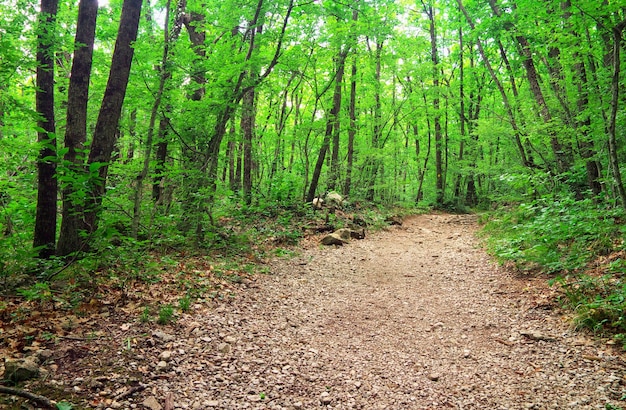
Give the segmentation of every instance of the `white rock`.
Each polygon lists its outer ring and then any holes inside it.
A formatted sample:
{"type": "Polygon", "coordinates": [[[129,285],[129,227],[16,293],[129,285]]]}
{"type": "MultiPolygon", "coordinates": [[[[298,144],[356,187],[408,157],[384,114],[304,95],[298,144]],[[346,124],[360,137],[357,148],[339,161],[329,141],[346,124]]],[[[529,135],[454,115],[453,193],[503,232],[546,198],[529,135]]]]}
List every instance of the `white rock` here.
{"type": "Polygon", "coordinates": [[[162,351],[160,355],[159,356],[160,359],[164,361],[168,361],[171,359],[172,353],[171,351],[165,350],[167,351],[162,351]]]}
{"type": "Polygon", "coordinates": [[[149,396],[151,397],[146,398],[142,403],[143,406],[151,410],[162,410],[162,406],[154,396],[149,396]]]}

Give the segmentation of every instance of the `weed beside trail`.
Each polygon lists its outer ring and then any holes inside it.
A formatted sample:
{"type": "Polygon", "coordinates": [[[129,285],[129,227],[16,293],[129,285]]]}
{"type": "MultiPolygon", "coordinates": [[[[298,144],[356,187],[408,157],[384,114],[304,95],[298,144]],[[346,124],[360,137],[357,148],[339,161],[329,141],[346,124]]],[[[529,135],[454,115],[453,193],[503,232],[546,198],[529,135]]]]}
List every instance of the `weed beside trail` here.
{"type": "Polygon", "coordinates": [[[571,198],[562,198],[557,201],[545,201],[541,200],[519,205],[514,211],[496,212],[490,216],[483,232],[490,251],[502,262],[512,263],[523,274],[543,273],[551,276],[550,285],[558,286],[561,292],[560,301],[563,306],[574,311],[576,327],[590,330],[599,335],[612,335],[621,342],[626,342],[626,283],[623,278],[626,271],[626,257],[624,240],[626,216],[622,210],[615,208],[607,209],[590,200],[578,201],[571,198]]]}

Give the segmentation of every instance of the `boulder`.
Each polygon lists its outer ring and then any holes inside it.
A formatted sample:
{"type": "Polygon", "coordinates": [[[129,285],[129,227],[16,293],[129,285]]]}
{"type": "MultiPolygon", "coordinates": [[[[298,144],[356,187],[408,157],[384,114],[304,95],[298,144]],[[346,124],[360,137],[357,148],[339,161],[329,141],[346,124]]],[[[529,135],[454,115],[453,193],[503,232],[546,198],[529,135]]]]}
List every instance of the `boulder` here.
{"type": "Polygon", "coordinates": [[[348,241],[347,239],[342,239],[342,237],[338,234],[334,232],[328,235],[326,235],[323,239],[322,237],[321,243],[324,245],[342,245],[349,242],[348,241]]]}
{"type": "Polygon", "coordinates": [[[343,197],[338,193],[334,191],[331,191],[327,193],[325,197],[325,201],[328,207],[333,208],[341,208],[343,204],[343,197]]]}
{"type": "Polygon", "coordinates": [[[394,216],[390,216],[385,219],[385,220],[388,224],[394,226],[392,225],[401,226],[403,223],[403,219],[401,216],[395,215],[394,216]]]}
{"type": "Polygon", "coordinates": [[[311,204],[314,210],[318,210],[322,209],[324,202],[325,201],[321,198],[317,197],[316,198],[315,197],[311,203],[311,204]]]}
{"type": "Polygon", "coordinates": [[[31,358],[24,359],[5,359],[4,368],[5,368],[3,380],[8,380],[14,383],[24,381],[38,377],[40,373],[39,365],[31,358]]]}
{"type": "Polygon", "coordinates": [[[341,228],[326,236],[320,241],[324,245],[342,245],[349,242],[350,239],[364,239],[365,235],[365,230],[363,229],[356,231],[351,229],[345,228],[341,228]]]}

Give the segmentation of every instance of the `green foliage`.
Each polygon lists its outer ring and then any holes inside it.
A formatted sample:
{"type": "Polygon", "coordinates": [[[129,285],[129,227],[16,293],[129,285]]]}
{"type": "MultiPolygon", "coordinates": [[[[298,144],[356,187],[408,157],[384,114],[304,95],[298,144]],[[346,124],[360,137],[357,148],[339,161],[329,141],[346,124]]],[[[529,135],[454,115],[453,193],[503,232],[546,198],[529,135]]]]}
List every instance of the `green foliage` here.
{"type": "Polygon", "coordinates": [[[189,295],[185,295],[179,299],[178,306],[179,304],[179,309],[183,312],[187,312],[190,310],[191,302],[191,298],[189,295]]]}
{"type": "Polygon", "coordinates": [[[151,315],[151,311],[149,306],[145,306],[140,316],[140,322],[143,323],[147,323],[150,321],[151,315]]]}
{"type": "Polygon", "coordinates": [[[589,329],[595,332],[602,333],[608,332],[620,335],[626,334],[626,285],[621,278],[616,278],[612,275],[607,275],[596,277],[582,274],[569,279],[559,277],[553,283],[559,284],[563,292],[562,302],[576,313],[575,323],[578,327],[589,329]]]}
{"type": "Polygon", "coordinates": [[[512,261],[522,272],[536,271],[559,275],[550,282],[559,286],[562,291],[561,303],[575,312],[576,326],[601,334],[610,333],[622,337],[626,332],[626,284],[623,280],[626,266],[622,257],[612,258],[608,254],[619,255],[624,246],[623,239],[625,227],[622,223],[624,212],[615,208],[609,209],[590,200],[577,201],[569,197],[563,197],[553,201],[539,200],[521,205],[513,210],[504,210],[494,213],[484,229],[489,236],[487,242],[490,249],[502,261],[512,261]]]}
{"type": "Polygon", "coordinates": [[[53,296],[52,292],[48,283],[39,283],[39,282],[28,288],[24,289],[19,289],[18,292],[20,294],[30,301],[36,301],[40,303],[45,303],[49,302],[53,300],[53,296]]]}
{"type": "Polygon", "coordinates": [[[173,306],[170,304],[167,304],[160,306],[158,313],[157,323],[163,325],[169,324],[175,321],[174,310],[173,306]]]}
{"type": "Polygon", "coordinates": [[[488,246],[497,257],[504,261],[513,261],[520,270],[539,269],[548,273],[575,271],[582,268],[594,258],[600,255],[606,255],[613,250],[624,233],[624,227],[619,222],[624,216],[620,209],[609,209],[590,200],[577,201],[570,197],[563,197],[553,201],[544,199],[522,204],[514,210],[504,209],[500,212],[496,212],[486,227],[486,232],[490,235],[488,246]]]}

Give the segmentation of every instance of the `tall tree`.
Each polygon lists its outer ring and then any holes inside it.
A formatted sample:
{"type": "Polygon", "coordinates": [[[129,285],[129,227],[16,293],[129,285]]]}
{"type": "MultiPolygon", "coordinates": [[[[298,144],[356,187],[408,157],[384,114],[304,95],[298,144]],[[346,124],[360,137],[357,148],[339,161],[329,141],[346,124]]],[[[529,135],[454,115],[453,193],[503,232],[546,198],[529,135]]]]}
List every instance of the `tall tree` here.
{"type": "Polygon", "coordinates": [[[348,141],[347,148],[346,174],[343,191],[344,196],[349,197],[352,186],[352,176],[354,157],[354,147],[355,137],[357,133],[356,108],[357,80],[357,60],[355,55],[355,57],[352,64],[350,82],[350,88],[349,105],[348,109],[349,115],[348,141]]]}
{"type": "Polygon", "coordinates": [[[443,205],[444,197],[444,189],[443,148],[443,137],[441,125],[440,98],[440,92],[439,87],[440,83],[439,64],[439,53],[437,45],[437,36],[434,10],[433,6],[422,1],[424,11],[428,18],[431,47],[432,76],[433,88],[433,105],[434,115],[435,153],[436,181],[436,204],[439,206],[443,205]]]}
{"type": "Polygon", "coordinates": [[[101,210],[102,201],[106,191],[106,183],[109,164],[116,140],[118,126],[129,78],[134,52],[133,42],[136,42],[141,11],[142,0],[124,0],[117,37],[107,84],[95,127],[93,140],[89,152],[88,164],[91,170],[97,170],[97,177],[92,180],[88,206],[85,213],[85,220],[90,234],[97,229],[98,216],[101,210]]]}
{"type": "Polygon", "coordinates": [[[81,0],[78,9],[74,56],[72,63],[71,73],[68,91],[67,116],[64,143],[66,150],[63,160],[64,166],[64,173],[61,177],[63,202],[62,219],[57,247],[57,254],[64,256],[82,249],[83,245],[79,232],[86,230],[81,211],[85,204],[85,192],[82,186],[83,182],[84,147],[87,136],[87,108],[95,35],[96,21],[98,6],[97,0],[81,0]]]}
{"type": "Polygon", "coordinates": [[[169,29],[169,20],[171,4],[171,0],[168,0],[165,7],[165,22],[163,30],[163,35],[164,41],[162,57],[158,68],[159,72],[159,85],[152,106],[147,136],[145,144],[145,151],[142,169],[136,178],[136,182],[131,229],[131,236],[136,239],[138,234],[139,225],[141,217],[141,205],[143,193],[143,182],[147,178],[150,166],[156,122],[168,79],[171,77],[170,66],[170,43],[171,39],[169,29]]]}
{"type": "MultiPolygon", "coordinates": [[[[523,58],[522,62],[525,68],[526,75],[532,94],[539,109],[539,115],[546,126],[550,139],[550,143],[554,157],[556,161],[556,169],[560,174],[570,169],[571,163],[571,151],[568,146],[561,141],[554,128],[553,117],[541,86],[541,78],[534,61],[532,48],[530,43],[526,36],[518,32],[514,24],[505,21],[504,26],[507,31],[511,32],[517,42],[523,58]]],[[[504,14],[501,9],[496,0],[488,0],[495,16],[503,18],[504,14]]]]}
{"type": "Polygon", "coordinates": [[[41,7],[38,25],[37,60],[37,73],[36,108],[40,118],[38,122],[38,141],[41,146],[37,165],[38,171],[37,208],[33,243],[35,247],[40,247],[39,256],[45,258],[52,256],[55,251],[57,216],[57,191],[56,164],[55,160],[57,147],[54,108],[54,43],[56,19],[58,8],[58,0],[41,0],[41,7]]]}
{"type": "Polygon", "coordinates": [[[613,72],[611,84],[612,95],[611,102],[611,112],[610,116],[608,141],[610,162],[613,173],[613,177],[622,207],[626,209],[626,190],[623,183],[621,173],[617,150],[618,150],[617,143],[616,131],[617,113],[619,109],[620,99],[620,89],[621,55],[622,33],[626,28],[626,20],[619,23],[612,28],[613,46],[613,72]]]}

